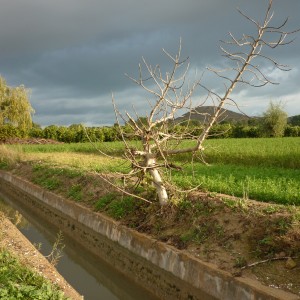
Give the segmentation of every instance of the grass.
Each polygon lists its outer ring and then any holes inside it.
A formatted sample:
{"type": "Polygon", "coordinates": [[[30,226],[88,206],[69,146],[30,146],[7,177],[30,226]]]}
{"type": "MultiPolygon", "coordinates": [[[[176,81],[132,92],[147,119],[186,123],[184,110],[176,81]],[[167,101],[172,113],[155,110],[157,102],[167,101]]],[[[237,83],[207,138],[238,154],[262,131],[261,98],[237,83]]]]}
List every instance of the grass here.
{"type": "Polygon", "coordinates": [[[285,138],[279,138],[239,139],[228,139],[208,140],[205,145],[206,147],[205,157],[208,163],[219,164],[241,165],[246,166],[270,167],[295,169],[300,168],[300,138],[287,137],[285,138]]]}
{"type": "Polygon", "coordinates": [[[117,220],[122,218],[127,214],[134,211],[136,209],[137,205],[137,200],[132,197],[128,196],[124,196],[120,199],[115,193],[108,193],[108,194],[100,198],[95,204],[95,209],[98,211],[106,211],[106,213],[112,217],[117,220]]]}
{"type": "MultiPolygon", "coordinates": [[[[81,143],[59,144],[51,144],[39,145],[35,144],[23,145],[12,145],[9,147],[16,148],[21,148],[23,152],[28,153],[48,153],[67,152],[91,154],[101,154],[99,150],[106,153],[110,155],[121,155],[123,152],[123,144],[119,142],[100,143],[98,142],[93,145],[89,143],[81,143]]],[[[133,141],[132,144],[136,144],[133,141]]]]}
{"type": "Polygon", "coordinates": [[[34,168],[33,168],[35,176],[34,176],[32,181],[37,184],[40,185],[45,188],[51,190],[55,190],[61,185],[61,181],[60,180],[57,176],[61,174],[62,172],[60,169],[48,168],[45,167],[40,164],[34,165],[34,168]]]}
{"type": "MultiPolygon", "coordinates": [[[[200,189],[207,191],[221,193],[268,202],[285,204],[300,205],[300,138],[262,138],[258,139],[218,139],[205,141],[203,156],[209,166],[205,165],[197,159],[192,167],[190,154],[178,155],[174,157],[174,163],[183,164],[184,172],[173,172],[172,178],[179,187],[188,188],[199,185],[200,189]]],[[[73,170],[74,176],[80,176],[80,172],[92,171],[105,173],[118,172],[128,172],[131,165],[120,157],[123,147],[121,142],[96,144],[100,150],[113,155],[117,155],[117,159],[110,159],[102,155],[89,143],[78,144],[32,145],[11,146],[7,148],[25,157],[25,160],[42,160],[51,165],[60,166],[59,171],[64,166],[73,170]]],[[[51,189],[59,185],[59,182],[49,180],[49,175],[42,185],[51,189]]],[[[41,181],[46,170],[44,168],[37,181],[41,181]]],[[[189,146],[191,141],[183,141],[184,146],[189,146]]],[[[136,147],[136,142],[131,143],[136,147]]]]}
{"type": "Polygon", "coordinates": [[[283,204],[300,205],[300,170],[279,168],[262,168],[255,166],[223,165],[218,164],[210,166],[206,166],[202,164],[196,164],[193,171],[190,165],[186,167],[184,173],[175,172],[172,179],[182,188],[190,188],[194,186],[198,186],[202,189],[207,191],[220,193],[268,202],[273,202],[283,204]]]}
{"type": "Polygon", "coordinates": [[[81,201],[83,196],[82,190],[82,186],[78,184],[76,184],[71,186],[68,192],[68,196],[75,200],[76,201],[81,201]]]}
{"type": "Polygon", "coordinates": [[[1,144],[0,145],[0,168],[6,169],[14,166],[22,159],[22,149],[17,146],[11,147],[1,144]]]}
{"type": "Polygon", "coordinates": [[[30,269],[21,263],[18,259],[5,249],[0,249],[0,298],[9,300],[10,299],[33,299],[58,300],[67,299],[59,289],[44,278],[40,275],[34,272],[30,269]]]}
{"type": "Polygon", "coordinates": [[[105,208],[105,207],[114,200],[116,196],[114,193],[109,193],[99,199],[95,204],[95,210],[97,211],[106,209],[105,208]]]}
{"type": "Polygon", "coordinates": [[[119,172],[129,172],[130,164],[122,159],[121,158],[111,159],[99,155],[87,153],[61,152],[51,153],[44,152],[40,153],[36,153],[26,153],[26,161],[39,161],[46,162],[48,166],[55,166],[62,170],[63,168],[65,173],[66,171],[66,176],[72,176],[68,170],[71,166],[71,171],[74,175],[74,177],[82,175],[86,171],[91,171],[104,173],[119,172]]]}
{"type": "MultiPolygon", "coordinates": [[[[300,168],[300,138],[296,137],[286,137],[284,138],[261,138],[253,139],[249,138],[233,139],[216,139],[206,140],[204,144],[205,150],[203,154],[206,161],[212,164],[231,164],[248,166],[292,168],[295,169],[300,168]]],[[[121,156],[123,152],[124,146],[122,142],[110,142],[108,143],[96,143],[96,148],[89,143],[63,144],[29,145],[10,145],[9,148],[26,153],[42,153],[46,154],[53,153],[77,153],[88,154],[93,155],[98,154],[101,158],[101,154],[98,150],[102,151],[110,155],[121,156]]],[[[175,160],[182,161],[190,159],[190,153],[176,156],[175,160]]],[[[183,141],[181,146],[190,146],[192,142],[188,141],[183,141]]],[[[138,147],[137,142],[129,142],[131,146],[138,147]]]]}
{"type": "MultiPolygon", "coordinates": [[[[200,188],[207,191],[221,193],[268,202],[284,204],[300,205],[300,138],[261,138],[259,139],[223,139],[207,140],[205,143],[205,150],[203,154],[204,160],[211,165],[207,166],[196,161],[195,165],[187,164],[184,168],[184,173],[174,172],[173,179],[178,185],[184,188],[188,188],[199,185],[200,188]]],[[[189,161],[189,155],[181,155],[174,158],[177,162],[184,161],[189,161]]],[[[191,142],[184,142],[185,146],[189,146],[191,142]]]]}

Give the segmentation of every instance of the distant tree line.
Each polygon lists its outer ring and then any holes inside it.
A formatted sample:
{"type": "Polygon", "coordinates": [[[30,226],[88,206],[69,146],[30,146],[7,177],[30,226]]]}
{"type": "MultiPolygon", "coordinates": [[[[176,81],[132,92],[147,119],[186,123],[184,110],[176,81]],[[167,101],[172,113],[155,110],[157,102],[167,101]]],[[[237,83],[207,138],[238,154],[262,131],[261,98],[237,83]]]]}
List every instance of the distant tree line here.
{"type": "MultiPolygon", "coordinates": [[[[14,137],[25,138],[27,137],[32,138],[50,139],[66,143],[77,143],[93,141],[94,142],[109,142],[121,140],[117,126],[106,127],[85,127],[79,124],[74,124],[67,127],[63,126],[52,125],[42,128],[38,124],[33,124],[32,128],[28,130],[21,129],[10,124],[0,125],[0,141],[5,139],[14,137]]],[[[255,119],[247,122],[239,123],[220,123],[213,126],[210,132],[209,138],[249,138],[272,137],[276,136],[265,131],[263,125],[263,120],[255,119]]],[[[175,132],[179,134],[185,130],[188,125],[188,127],[191,135],[197,135],[203,129],[203,125],[199,124],[196,120],[191,120],[190,122],[186,121],[169,127],[170,132],[175,132]]],[[[298,125],[286,124],[283,133],[278,136],[291,137],[300,137],[300,126],[298,125]]],[[[132,140],[130,127],[124,124],[123,128],[127,135],[128,140],[132,140]]]]}

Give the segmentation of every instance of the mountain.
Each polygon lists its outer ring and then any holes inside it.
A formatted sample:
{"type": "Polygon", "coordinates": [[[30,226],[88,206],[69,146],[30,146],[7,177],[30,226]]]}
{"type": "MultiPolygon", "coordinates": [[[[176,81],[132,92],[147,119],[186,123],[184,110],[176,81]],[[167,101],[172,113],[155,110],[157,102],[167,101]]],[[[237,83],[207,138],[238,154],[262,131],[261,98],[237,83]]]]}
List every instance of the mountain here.
{"type": "MultiPolygon", "coordinates": [[[[178,123],[189,119],[193,120],[196,120],[202,123],[207,123],[210,118],[211,114],[212,116],[217,108],[218,107],[212,106],[200,106],[187,113],[186,113],[180,117],[179,117],[175,120],[177,124],[178,123]]],[[[253,118],[251,118],[241,113],[234,112],[226,109],[221,109],[221,112],[217,120],[217,122],[226,122],[230,123],[245,122],[253,118]]]]}

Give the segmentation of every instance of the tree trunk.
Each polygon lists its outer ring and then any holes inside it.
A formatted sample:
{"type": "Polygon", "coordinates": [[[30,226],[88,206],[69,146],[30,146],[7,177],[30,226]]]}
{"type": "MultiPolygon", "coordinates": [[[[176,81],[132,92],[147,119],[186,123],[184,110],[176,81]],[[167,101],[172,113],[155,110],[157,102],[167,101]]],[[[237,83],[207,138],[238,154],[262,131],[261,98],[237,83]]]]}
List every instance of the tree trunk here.
{"type": "MultiPolygon", "coordinates": [[[[163,206],[168,204],[168,195],[165,187],[162,181],[161,175],[157,169],[158,168],[151,168],[149,171],[152,177],[153,183],[156,189],[156,190],[159,200],[160,205],[163,206]]],[[[147,167],[154,167],[156,164],[156,159],[153,157],[148,157],[147,160],[147,167]]]]}

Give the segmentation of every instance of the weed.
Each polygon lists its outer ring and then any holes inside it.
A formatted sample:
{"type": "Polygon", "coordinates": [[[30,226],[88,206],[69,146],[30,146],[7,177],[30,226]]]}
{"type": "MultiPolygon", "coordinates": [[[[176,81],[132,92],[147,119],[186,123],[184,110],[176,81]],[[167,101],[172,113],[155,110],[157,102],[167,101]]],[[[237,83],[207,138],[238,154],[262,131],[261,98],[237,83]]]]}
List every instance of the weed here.
{"type": "Polygon", "coordinates": [[[277,226],[277,230],[278,230],[280,235],[282,235],[286,233],[291,226],[292,222],[292,219],[288,219],[284,217],[281,218],[277,218],[279,219],[274,222],[275,227],[276,226],[277,226]]]}
{"type": "Polygon", "coordinates": [[[64,168],[63,170],[62,168],[62,175],[63,175],[71,179],[82,176],[83,174],[84,173],[80,170],[72,169],[68,168],[64,168]]]}
{"type": "Polygon", "coordinates": [[[70,197],[77,201],[81,201],[83,196],[82,187],[81,185],[77,184],[72,186],[71,187],[68,192],[68,197],[70,197]]]}
{"type": "Polygon", "coordinates": [[[196,217],[197,216],[201,216],[199,215],[205,216],[209,216],[213,214],[215,212],[216,208],[213,204],[213,202],[203,202],[199,201],[195,203],[193,207],[193,211],[196,217]]]}
{"type": "Polygon", "coordinates": [[[88,197],[92,198],[94,195],[95,194],[91,191],[88,191],[87,194],[88,197]]]}
{"type": "Polygon", "coordinates": [[[1,249],[0,252],[0,298],[3,299],[33,299],[58,300],[67,299],[59,289],[44,278],[40,275],[34,272],[22,264],[17,258],[12,255],[5,249],[1,249]]]}
{"type": "Polygon", "coordinates": [[[242,199],[238,198],[240,199],[237,199],[237,205],[241,211],[246,212],[248,210],[248,206],[247,203],[244,198],[242,199]]]}
{"type": "Polygon", "coordinates": [[[16,148],[12,149],[12,148],[2,144],[0,144],[0,168],[5,169],[12,167],[13,167],[21,160],[22,154],[19,148],[16,148]]]}
{"type": "Polygon", "coordinates": [[[181,211],[185,211],[191,208],[192,207],[192,203],[189,201],[185,199],[180,201],[179,201],[177,205],[178,205],[178,206],[181,211]]]}
{"type": "Polygon", "coordinates": [[[246,177],[245,182],[241,185],[243,185],[243,200],[248,200],[249,198],[249,192],[250,178],[248,177],[246,177]]]}
{"type": "MultiPolygon", "coordinates": [[[[83,174],[82,170],[77,170],[70,168],[63,168],[52,166],[47,165],[49,164],[43,163],[35,163],[32,167],[34,174],[33,182],[42,186],[50,190],[58,189],[61,184],[60,177],[66,177],[72,179],[76,177],[82,176],[83,174]]],[[[81,200],[82,196],[81,189],[79,185],[74,185],[69,189],[68,196],[78,201],[81,200]]]]}
{"type": "Polygon", "coordinates": [[[259,242],[260,245],[273,245],[273,238],[271,236],[267,236],[265,237],[261,240],[259,242]]]}
{"type": "Polygon", "coordinates": [[[236,200],[235,200],[228,198],[222,198],[223,201],[226,206],[230,208],[236,208],[237,204],[236,200]]]}
{"type": "Polygon", "coordinates": [[[211,192],[207,195],[210,197],[215,198],[217,195],[217,193],[215,192],[211,192]]]}
{"type": "Polygon", "coordinates": [[[256,242],[254,242],[255,245],[254,252],[257,257],[264,257],[267,255],[272,255],[270,254],[274,253],[275,249],[274,237],[270,235],[265,235],[265,236],[256,242]]]}
{"type": "Polygon", "coordinates": [[[218,237],[219,238],[223,237],[225,232],[224,229],[224,227],[222,225],[218,224],[215,226],[215,230],[218,237]]]}
{"type": "Polygon", "coordinates": [[[96,211],[102,210],[118,196],[114,193],[109,193],[103,196],[95,203],[94,207],[96,211]]]}
{"type": "Polygon", "coordinates": [[[16,210],[15,212],[14,219],[14,225],[17,226],[22,222],[23,217],[21,213],[18,213],[20,212],[16,210]]]}
{"type": "Polygon", "coordinates": [[[280,211],[281,209],[281,207],[274,205],[271,205],[267,206],[267,207],[263,209],[263,212],[267,214],[272,214],[280,211]]]}
{"type": "Polygon", "coordinates": [[[37,172],[43,169],[43,165],[39,163],[34,163],[32,167],[32,170],[35,172],[37,172]]]}
{"type": "Polygon", "coordinates": [[[57,178],[46,178],[40,177],[42,178],[34,178],[33,181],[35,183],[42,186],[43,187],[50,190],[54,190],[58,188],[59,187],[61,183],[59,179],[57,178]]]}
{"type": "Polygon", "coordinates": [[[234,263],[234,267],[239,268],[241,268],[247,265],[247,260],[243,257],[239,256],[235,258],[234,263]]]}
{"type": "Polygon", "coordinates": [[[136,207],[136,201],[133,197],[127,196],[125,196],[120,199],[120,196],[114,193],[109,193],[102,197],[96,202],[95,206],[95,210],[105,210],[111,216],[116,219],[120,219],[126,215],[127,214],[133,211],[136,207]]]}
{"type": "Polygon", "coordinates": [[[136,206],[136,201],[133,197],[127,196],[126,196],[121,199],[116,199],[109,204],[108,207],[107,213],[111,216],[116,219],[120,219],[126,215],[134,210],[136,206]]]}
{"type": "Polygon", "coordinates": [[[293,221],[296,222],[300,222],[300,212],[298,212],[294,214],[293,217],[293,221]]]}
{"type": "Polygon", "coordinates": [[[52,249],[49,255],[45,256],[53,266],[56,266],[59,260],[62,256],[62,252],[65,246],[62,242],[63,242],[63,235],[61,231],[60,230],[57,234],[56,239],[52,247],[52,249]]]}
{"type": "Polygon", "coordinates": [[[193,229],[185,233],[180,236],[181,241],[185,243],[192,241],[194,241],[197,234],[195,230],[196,229],[193,229]]]}
{"type": "Polygon", "coordinates": [[[162,225],[161,222],[156,222],[154,225],[154,232],[155,230],[156,234],[159,234],[160,233],[162,229],[162,225]]]}
{"type": "Polygon", "coordinates": [[[204,242],[209,236],[209,234],[210,230],[209,225],[203,224],[200,226],[198,226],[185,233],[180,237],[181,239],[184,243],[191,242],[195,242],[200,244],[204,242]]]}
{"type": "Polygon", "coordinates": [[[9,168],[9,165],[7,161],[1,160],[0,163],[0,169],[4,169],[4,170],[9,168]]]}

